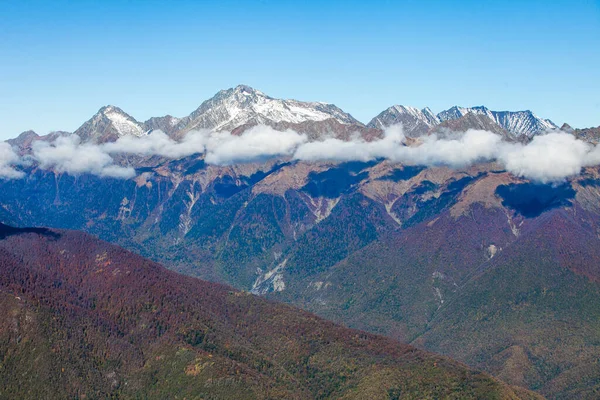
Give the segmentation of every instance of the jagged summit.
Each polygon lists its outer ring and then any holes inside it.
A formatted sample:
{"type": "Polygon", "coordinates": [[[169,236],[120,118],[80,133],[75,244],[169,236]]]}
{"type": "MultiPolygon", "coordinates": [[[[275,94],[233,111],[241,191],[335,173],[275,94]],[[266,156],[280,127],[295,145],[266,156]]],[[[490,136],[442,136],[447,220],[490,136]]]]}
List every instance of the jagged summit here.
{"type": "Polygon", "coordinates": [[[132,117],[121,109],[112,105],[108,105],[103,107],[89,120],[74,132],[81,137],[83,141],[91,141],[100,143],[102,142],[113,141],[123,136],[131,135],[139,137],[143,136],[147,133],[142,124],[137,121],[132,117]]]}
{"type": "Polygon", "coordinates": [[[421,110],[410,106],[394,105],[381,113],[368,123],[367,127],[383,129],[389,126],[399,124],[403,125],[404,131],[407,136],[419,136],[428,132],[434,126],[440,123],[438,118],[433,114],[429,108],[425,108],[421,110]]]}
{"type": "Polygon", "coordinates": [[[560,128],[560,130],[566,132],[571,133],[575,130],[567,123],[563,123],[563,124],[560,128]]]}
{"type": "Polygon", "coordinates": [[[161,117],[153,117],[144,122],[143,126],[145,130],[149,132],[155,130],[160,130],[164,132],[170,136],[174,135],[179,129],[178,127],[182,119],[171,115],[166,115],[161,117]]]}
{"type": "MultiPolygon", "coordinates": [[[[421,110],[408,106],[395,105],[385,110],[372,120],[367,126],[381,129],[396,124],[403,124],[405,135],[416,137],[427,133],[437,126],[444,122],[458,120],[470,114],[474,114],[485,117],[505,131],[516,137],[521,137],[527,139],[535,135],[558,128],[553,122],[547,119],[542,119],[529,110],[521,111],[493,111],[484,106],[465,107],[455,106],[443,111],[436,115],[427,107],[421,110]]],[[[489,124],[480,119],[476,120],[471,118],[470,121],[475,121],[475,126],[483,126],[489,124]]],[[[447,124],[446,128],[456,124],[447,124]]],[[[460,126],[466,126],[461,122],[460,126]]]]}
{"type": "Polygon", "coordinates": [[[484,106],[477,106],[468,108],[455,106],[447,110],[441,112],[437,115],[441,122],[445,121],[458,119],[463,117],[468,113],[474,113],[486,116],[506,130],[516,136],[520,136],[531,137],[549,130],[558,128],[553,122],[547,119],[542,119],[529,110],[519,111],[492,111],[484,106]]]}
{"type": "Polygon", "coordinates": [[[490,119],[494,119],[492,114],[486,107],[482,106],[478,106],[467,108],[458,106],[454,106],[449,109],[441,112],[437,114],[437,116],[441,122],[449,120],[453,120],[461,118],[469,113],[473,113],[483,115],[487,115],[490,119]]]}
{"type": "Polygon", "coordinates": [[[182,119],[178,126],[183,133],[195,129],[207,129],[219,131],[232,130],[243,125],[254,125],[259,124],[272,125],[285,123],[292,124],[301,124],[309,121],[318,122],[333,119],[342,124],[347,124],[363,126],[360,122],[334,105],[321,102],[306,102],[294,100],[275,99],[247,85],[239,85],[234,88],[219,91],[215,96],[205,102],[188,117],[182,119]]]}
{"type": "Polygon", "coordinates": [[[447,119],[431,129],[430,133],[440,134],[443,135],[454,132],[465,132],[470,129],[483,130],[495,133],[503,137],[507,140],[514,141],[512,140],[519,139],[503,128],[485,114],[469,112],[457,119],[447,119]]]}
{"type": "Polygon", "coordinates": [[[429,107],[426,107],[421,110],[421,111],[430,123],[435,124],[439,123],[440,122],[438,117],[433,113],[429,107]]]}

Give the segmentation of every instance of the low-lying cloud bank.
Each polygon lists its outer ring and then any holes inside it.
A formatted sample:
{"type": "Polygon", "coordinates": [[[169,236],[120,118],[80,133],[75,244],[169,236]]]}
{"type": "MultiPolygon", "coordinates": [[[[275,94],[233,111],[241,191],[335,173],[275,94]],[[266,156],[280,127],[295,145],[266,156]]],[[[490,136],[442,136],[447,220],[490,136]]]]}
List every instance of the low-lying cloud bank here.
{"type": "Polygon", "coordinates": [[[12,148],[8,143],[4,142],[0,142],[0,178],[10,179],[14,179],[23,177],[24,173],[15,169],[14,166],[20,164],[20,158],[16,152],[12,148]]]}
{"type": "Polygon", "coordinates": [[[359,140],[347,142],[336,139],[329,139],[324,141],[308,143],[298,148],[294,155],[296,159],[307,161],[334,160],[339,161],[370,161],[376,159],[385,159],[404,164],[429,166],[446,165],[453,167],[462,167],[479,161],[490,160],[495,157],[496,150],[502,142],[501,137],[490,132],[470,130],[454,139],[440,139],[434,135],[421,138],[422,143],[411,146],[404,145],[405,138],[400,127],[396,126],[387,130],[383,139],[370,142],[359,140]]]}
{"type": "Polygon", "coordinates": [[[38,162],[40,167],[44,169],[54,169],[59,172],[64,172],[75,175],[86,173],[119,178],[129,178],[135,175],[135,170],[130,167],[122,167],[115,164],[113,159],[105,150],[102,146],[89,143],[81,143],[80,137],[76,135],[59,137],[50,143],[43,141],[34,142],[33,147],[33,157],[38,162]]]}
{"type": "MultiPolygon", "coordinates": [[[[556,131],[534,137],[529,144],[506,142],[498,135],[488,131],[470,130],[453,138],[440,138],[434,135],[421,138],[419,143],[408,146],[400,125],[387,129],[383,138],[369,142],[359,139],[347,141],[331,138],[315,142],[308,142],[307,136],[290,130],[281,132],[266,126],[256,126],[238,136],[227,132],[193,131],[177,142],[159,130],[141,138],[130,136],[120,138],[115,142],[102,144],[82,143],[79,137],[74,135],[60,137],[51,142],[39,141],[34,143],[31,158],[42,168],[55,170],[75,175],[85,173],[128,179],[136,174],[134,168],[117,165],[114,160],[114,155],[158,156],[175,159],[202,153],[207,164],[226,165],[259,161],[270,158],[282,158],[306,161],[366,161],[382,159],[409,165],[464,167],[478,162],[497,161],[513,174],[541,182],[555,182],[580,173],[583,167],[600,164],[600,148],[578,139],[568,133],[556,131]]],[[[0,143],[0,177],[10,179],[22,177],[23,173],[14,167],[23,161],[7,143],[0,143]]]]}
{"type": "Polygon", "coordinates": [[[470,130],[455,139],[441,139],[434,135],[422,138],[422,143],[414,146],[403,146],[404,137],[401,131],[397,127],[386,130],[386,136],[381,140],[369,143],[360,141],[348,142],[331,139],[321,142],[308,143],[298,148],[294,157],[301,160],[314,161],[327,159],[345,161],[357,160],[366,161],[381,158],[409,165],[437,166],[442,165],[458,168],[486,161],[498,161],[510,172],[518,176],[544,183],[561,181],[568,177],[578,175],[584,167],[600,165],[600,147],[588,143],[577,139],[571,134],[559,131],[555,131],[534,137],[528,144],[524,144],[504,141],[501,136],[488,131],[470,130]]]}

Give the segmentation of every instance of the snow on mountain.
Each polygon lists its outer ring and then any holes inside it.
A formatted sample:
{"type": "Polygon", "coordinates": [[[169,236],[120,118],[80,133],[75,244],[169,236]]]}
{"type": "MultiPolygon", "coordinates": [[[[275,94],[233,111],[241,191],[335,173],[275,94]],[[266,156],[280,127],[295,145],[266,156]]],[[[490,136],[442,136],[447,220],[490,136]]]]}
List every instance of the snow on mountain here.
{"type": "Polygon", "coordinates": [[[492,111],[483,106],[472,107],[468,108],[455,106],[447,110],[441,112],[437,115],[440,121],[445,121],[458,119],[469,113],[473,113],[481,115],[485,115],[509,132],[517,136],[522,136],[531,137],[535,135],[557,127],[553,122],[547,119],[542,119],[529,110],[521,111],[492,111]]]}
{"type": "Polygon", "coordinates": [[[145,131],[160,130],[164,132],[169,135],[173,135],[179,129],[178,127],[181,121],[181,118],[174,117],[170,115],[168,115],[161,117],[153,117],[143,123],[145,131]]]}
{"type": "Polygon", "coordinates": [[[437,116],[428,108],[430,107],[426,107],[421,110],[422,113],[431,125],[436,125],[440,123],[441,122],[437,116]]]}
{"type": "Polygon", "coordinates": [[[143,127],[136,121],[133,118],[126,114],[121,110],[113,106],[110,106],[105,109],[104,114],[112,123],[115,128],[120,136],[132,135],[140,137],[143,136],[144,132],[143,127]]]}
{"type": "Polygon", "coordinates": [[[383,129],[389,126],[399,124],[403,125],[404,131],[407,136],[418,136],[426,133],[434,126],[440,123],[439,119],[433,113],[428,107],[422,110],[409,106],[395,105],[385,110],[369,122],[368,127],[383,129]]]}
{"type": "Polygon", "coordinates": [[[513,112],[508,111],[500,112],[493,112],[496,122],[507,130],[517,135],[525,135],[529,137],[550,130],[558,128],[552,121],[540,118],[530,111],[528,110],[513,112]]]}
{"type": "Polygon", "coordinates": [[[510,133],[499,125],[487,115],[474,112],[467,112],[465,115],[457,119],[449,119],[432,128],[431,132],[443,137],[450,133],[461,132],[465,132],[470,129],[483,130],[495,133],[510,141],[517,139],[514,134],[510,133]]]}
{"type": "MultiPolygon", "coordinates": [[[[103,142],[114,141],[123,136],[132,136],[141,137],[158,128],[177,140],[192,130],[205,129],[216,131],[230,131],[234,134],[240,134],[253,126],[261,124],[267,125],[277,130],[291,129],[308,135],[309,140],[318,140],[324,137],[333,137],[343,140],[349,140],[357,135],[368,141],[382,136],[382,129],[395,124],[403,124],[405,135],[414,137],[430,133],[444,121],[458,120],[470,113],[487,117],[493,122],[516,137],[527,139],[537,134],[557,127],[552,121],[540,118],[530,111],[492,111],[483,106],[466,108],[455,106],[436,115],[427,107],[420,110],[415,107],[396,105],[386,109],[365,125],[333,104],[318,102],[307,102],[289,99],[276,99],[246,85],[240,85],[236,87],[219,91],[216,95],[205,101],[187,117],[177,118],[169,115],[162,117],[153,117],[142,124],[119,108],[111,105],[103,107],[90,119],[74,132],[80,136],[83,141],[103,142]]],[[[469,120],[457,124],[462,127],[472,124],[483,126],[488,122],[469,120]]]]}
{"type": "Polygon", "coordinates": [[[473,113],[481,115],[487,115],[490,119],[495,120],[493,115],[487,108],[482,106],[468,108],[455,106],[447,110],[440,112],[437,116],[441,122],[449,120],[453,120],[458,119],[464,116],[469,113],[473,113]]]}
{"type": "Polygon", "coordinates": [[[244,85],[240,85],[234,88],[220,91],[212,98],[202,103],[202,105],[188,117],[184,118],[178,125],[183,133],[193,129],[208,129],[217,131],[232,130],[243,125],[265,124],[269,125],[285,123],[298,124],[310,121],[325,121],[329,119],[334,119],[343,124],[349,124],[363,126],[360,122],[334,105],[320,102],[305,102],[294,100],[277,99],[270,97],[259,91],[244,85]]]}
{"type": "Polygon", "coordinates": [[[102,108],[89,120],[80,127],[74,133],[79,135],[83,141],[93,141],[98,143],[117,140],[119,137],[131,135],[139,137],[143,136],[147,133],[143,126],[132,117],[116,106],[109,105],[102,108]]]}

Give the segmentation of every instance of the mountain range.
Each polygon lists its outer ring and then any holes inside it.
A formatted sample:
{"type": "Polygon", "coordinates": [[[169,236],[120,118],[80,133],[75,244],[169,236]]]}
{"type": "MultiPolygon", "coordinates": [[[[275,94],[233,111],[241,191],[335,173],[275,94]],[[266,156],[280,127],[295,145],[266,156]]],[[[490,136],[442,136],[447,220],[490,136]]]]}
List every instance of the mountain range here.
{"type": "MultiPolygon", "coordinates": [[[[0,181],[0,221],[9,225],[82,230],[156,261],[175,271],[232,286],[239,290],[297,306],[346,326],[381,335],[448,356],[514,385],[530,389],[554,399],[596,398],[600,387],[598,360],[600,356],[600,309],[596,300],[600,290],[600,167],[585,167],[580,174],[556,183],[544,184],[513,175],[496,162],[483,162],[461,167],[403,165],[380,159],[367,162],[312,162],[271,159],[259,162],[218,165],[206,163],[202,153],[175,159],[153,157],[132,163],[137,175],[131,179],[118,179],[87,174],[70,175],[30,163],[22,166],[26,178],[0,181]]],[[[526,143],[555,125],[528,112],[494,112],[478,106],[468,110],[456,107],[438,115],[406,106],[394,106],[364,125],[333,105],[273,99],[245,85],[220,92],[189,116],[153,118],[142,124],[115,107],[106,107],[76,131],[86,141],[105,142],[158,129],[177,140],[193,129],[226,130],[238,135],[258,124],[305,133],[313,141],[332,136],[346,141],[359,136],[368,141],[381,137],[386,126],[402,123],[407,136],[415,140],[424,135],[455,135],[470,129],[493,131],[508,140],[526,143]]],[[[58,132],[42,138],[30,131],[9,142],[26,155],[36,140],[50,140],[69,133],[58,132]]],[[[565,125],[560,130],[590,143],[598,143],[598,128],[574,129],[565,125]]],[[[261,300],[246,294],[243,299],[261,300]]]]}
{"type": "MultiPolygon", "coordinates": [[[[509,132],[512,136],[529,139],[536,135],[558,127],[549,120],[540,118],[530,111],[491,111],[484,106],[467,108],[455,106],[436,115],[429,108],[419,109],[408,106],[395,105],[385,110],[365,125],[334,105],[320,102],[308,102],[276,99],[245,85],[240,85],[234,88],[220,91],[212,98],[204,102],[188,116],[181,118],[171,116],[155,117],[141,123],[116,106],[105,106],[74,132],[84,140],[99,143],[113,141],[122,136],[143,136],[154,130],[161,130],[176,139],[180,139],[188,132],[194,130],[228,131],[238,134],[253,126],[260,125],[267,125],[279,130],[291,129],[297,132],[306,134],[313,140],[325,137],[333,137],[347,139],[357,132],[367,140],[382,136],[382,130],[393,125],[402,124],[407,137],[416,137],[434,132],[445,122],[460,120],[466,116],[476,115],[485,116],[488,120],[485,124],[491,130],[509,132]]],[[[30,131],[25,133],[28,139],[31,135],[30,131]]],[[[57,136],[52,134],[48,138],[57,136]]]]}

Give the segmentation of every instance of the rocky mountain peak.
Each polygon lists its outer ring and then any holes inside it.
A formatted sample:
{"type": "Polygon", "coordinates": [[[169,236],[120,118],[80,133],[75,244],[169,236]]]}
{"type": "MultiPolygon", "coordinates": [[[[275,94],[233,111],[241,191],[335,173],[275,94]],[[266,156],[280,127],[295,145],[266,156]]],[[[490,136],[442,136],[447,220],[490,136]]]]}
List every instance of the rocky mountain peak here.
{"type": "Polygon", "coordinates": [[[334,105],[320,102],[306,102],[295,100],[288,100],[272,98],[260,91],[245,85],[239,85],[234,88],[219,91],[214,97],[202,103],[200,107],[189,116],[181,121],[182,134],[194,129],[207,129],[219,131],[227,130],[231,131],[243,125],[249,126],[259,124],[272,125],[285,123],[290,124],[300,124],[309,121],[325,121],[329,119],[334,119],[343,124],[350,124],[363,126],[360,122],[334,105]]]}
{"type": "Polygon", "coordinates": [[[447,110],[441,112],[437,115],[440,121],[456,120],[470,113],[485,115],[504,129],[514,135],[529,138],[536,135],[558,127],[552,121],[545,119],[539,117],[529,110],[519,111],[492,111],[484,106],[467,107],[454,106],[447,110]]]}
{"type": "Polygon", "coordinates": [[[434,133],[442,136],[454,132],[465,132],[470,129],[479,130],[483,130],[495,133],[511,141],[516,139],[516,136],[507,131],[499,125],[486,114],[469,112],[457,119],[449,119],[440,123],[431,129],[430,133],[434,133]]]}
{"type": "Polygon", "coordinates": [[[83,141],[92,141],[98,143],[117,140],[119,137],[131,135],[139,137],[143,136],[147,133],[142,124],[141,124],[128,114],[118,107],[112,105],[108,105],[103,107],[89,120],[74,132],[81,137],[83,141]]]}
{"type": "Polygon", "coordinates": [[[367,127],[382,129],[393,125],[402,124],[406,136],[413,137],[419,136],[426,133],[434,126],[440,123],[438,118],[433,114],[429,108],[421,110],[415,107],[399,105],[395,105],[385,110],[368,123],[367,127]]]}
{"type": "Polygon", "coordinates": [[[574,130],[568,123],[564,123],[560,128],[560,130],[565,132],[572,133],[574,130]]]}

